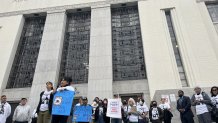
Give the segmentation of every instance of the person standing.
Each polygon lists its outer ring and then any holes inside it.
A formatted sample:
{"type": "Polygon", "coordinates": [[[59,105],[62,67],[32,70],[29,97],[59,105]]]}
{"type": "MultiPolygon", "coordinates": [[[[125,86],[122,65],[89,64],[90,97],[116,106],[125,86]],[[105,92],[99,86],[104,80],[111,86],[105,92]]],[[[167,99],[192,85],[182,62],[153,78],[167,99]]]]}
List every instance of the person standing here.
{"type": "Polygon", "coordinates": [[[107,120],[106,115],[107,110],[105,106],[104,108],[103,102],[104,101],[100,100],[99,99],[98,106],[95,111],[95,119],[96,123],[107,123],[111,121],[109,120],[110,121],[105,121],[107,120]]]}
{"type": "Polygon", "coordinates": [[[181,90],[179,90],[178,93],[179,99],[177,101],[177,109],[180,113],[180,118],[182,123],[194,123],[193,117],[194,117],[193,113],[191,109],[191,101],[189,97],[185,96],[184,97],[184,92],[181,90]]]}
{"type": "Polygon", "coordinates": [[[138,116],[139,120],[138,118],[138,123],[147,123],[148,122],[146,116],[147,115],[149,111],[147,105],[145,103],[144,99],[140,98],[137,106],[137,110],[139,114],[139,118],[138,116]]]}
{"type": "Polygon", "coordinates": [[[161,104],[158,106],[162,109],[163,113],[163,119],[164,123],[171,123],[171,120],[173,116],[170,110],[170,106],[169,103],[166,102],[166,98],[161,98],[161,104]]]}
{"type": "Polygon", "coordinates": [[[49,123],[51,119],[52,106],[53,90],[53,83],[49,81],[47,82],[46,83],[46,90],[41,92],[40,95],[40,99],[37,107],[36,112],[38,116],[37,119],[37,123],[49,123]]]}
{"type": "Polygon", "coordinates": [[[213,86],[211,89],[211,95],[212,109],[211,115],[214,122],[215,121],[217,123],[218,123],[218,87],[217,86],[213,86]]]}
{"type": "Polygon", "coordinates": [[[162,121],[163,113],[161,109],[161,107],[160,109],[157,105],[157,102],[156,101],[152,101],[150,105],[149,116],[149,118],[152,123],[161,123],[162,121]]]}
{"type": "Polygon", "coordinates": [[[7,99],[6,95],[2,95],[1,97],[0,110],[0,123],[5,123],[7,118],[10,116],[11,112],[11,108],[10,104],[6,101],[7,99]]]}
{"type": "Polygon", "coordinates": [[[93,112],[92,117],[92,119],[93,123],[96,123],[94,122],[98,120],[95,120],[95,111],[98,106],[99,99],[100,98],[96,97],[95,98],[93,101],[92,106],[91,104],[93,112]]]}
{"type": "MultiPolygon", "coordinates": [[[[106,110],[106,114],[108,112],[107,111],[108,99],[106,97],[103,101],[103,106],[106,110]]],[[[110,117],[109,117],[106,115],[105,119],[105,123],[110,123],[110,117]]]]}
{"type": "MultiPolygon", "coordinates": [[[[59,88],[58,87],[57,91],[76,91],[74,89],[70,84],[71,81],[72,83],[72,79],[69,77],[64,77],[61,82],[61,84],[59,88]]],[[[67,123],[68,117],[69,116],[59,115],[52,115],[52,122],[50,123],[67,123]]],[[[68,106],[70,107],[73,105],[68,106]]],[[[54,93],[55,95],[55,92],[54,93]]]]}
{"type": "MultiPolygon", "coordinates": [[[[115,118],[111,118],[111,123],[122,123],[122,115],[121,113],[121,117],[120,115],[121,118],[115,118]]],[[[120,100],[120,103],[121,109],[120,109],[122,113],[122,104],[122,103],[120,98],[118,97],[120,96],[116,94],[115,96],[114,94],[114,99],[119,99],[120,100]]]]}
{"type": "Polygon", "coordinates": [[[122,113],[122,119],[124,123],[128,123],[128,105],[126,100],[123,100],[122,105],[122,110],[123,108],[122,113]]]}
{"type": "MultiPolygon", "coordinates": [[[[88,104],[88,100],[87,97],[83,97],[82,100],[83,100],[83,104],[80,106],[90,106],[92,105],[88,104]]],[[[80,123],[90,123],[88,122],[77,122],[80,123]]],[[[91,116],[90,118],[90,122],[92,120],[91,116]]],[[[93,111],[93,110],[92,109],[92,111],[93,111]]]]}
{"type": "Polygon", "coordinates": [[[166,98],[161,98],[161,104],[158,106],[163,110],[165,109],[170,110],[170,106],[169,103],[166,103],[166,98]]]}
{"type": "Polygon", "coordinates": [[[133,98],[129,98],[128,103],[128,111],[129,119],[129,123],[138,123],[139,112],[138,114],[137,110],[136,103],[134,99],[133,98]]]}
{"type": "Polygon", "coordinates": [[[200,87],[196,86],[198,87],[195,87],[194,92],[195,90],[195,95],[194,93],[191,99],[191,102],[192,106],[195,106],[196,112],[199,122],[200,123],[211,123],[211,116],[209,112],[209,110],[211,103],[210,97],[204,92],[202,92],[200,87]]]}
{"type": "Polygon", "coordinates": [[[20,103],[21,104],[17,106],[14,112],[13,117],[13,122],[16,123],[28,123],[30,121],[31,117],[30,106],[25,103],[27,103],[27,99],[26,98],[22,98],[20,103]]]}

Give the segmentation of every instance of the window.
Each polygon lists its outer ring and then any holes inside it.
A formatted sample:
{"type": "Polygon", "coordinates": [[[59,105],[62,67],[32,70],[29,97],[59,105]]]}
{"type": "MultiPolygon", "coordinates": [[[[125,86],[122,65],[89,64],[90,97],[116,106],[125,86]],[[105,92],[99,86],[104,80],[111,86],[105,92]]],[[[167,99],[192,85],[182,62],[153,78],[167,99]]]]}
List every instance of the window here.
{"type": "Polygon", "coordinates": [[[213,22],[217,22],[218,24],[218,3],[213,3],[215,4],[208,4],[207,7],[208,10],[210,15],[213,22]]]}
{"type": "Polygon", "coordinates": [[[183,66],[182,59],[180,53],[179,47],[176,37],[173,25],[170,11],[166,11],[165,13],[168,27],[169,33],[170,33],[171,41],[172,44],[175,57],[175,58],[177,65],[178,70],[181,82],[182,82],[182,86],[184,87],[187,87],[188,85],[187,79],[186,78],[186,74],[183,66]]]}
{"type": "Polygon", "coordinates": [[[7,88],[16,88],[31,87],[34,75],[39,51],[42,37],[44,28],[45,21],[45,17],[30,17],[25,19],[25,22],[20,40],[18,46],[15,56],[15,58],[12,67],[9,77],[7,85],[6,89],[7,88]]]}
{"type": "Polygon", "coordinates": [[[207,8],[209,12],[211,18],[215,28],[217,32],[218,35],[218,3],[214,3],[212,4],[207,4],[207,8]]]}
{"type": "Polygon", "coordinates": [[[144,54],[141,35],[140,24],[139,20],[138,7],[136,6],[132,6],[128,7],[112,8],[112,38],[113,66],[113,77],[114,81],[131,80],[146,79],[146,73],[144,59],[144,54]]]}
{"type": "Polygon", "coordinates": [[[60,75],[59,79],[63,78],[65,76],[72,77],[73,82],[76,83],[87,83],[88,81],[89,58],[89,53],[90,33],[91,13],[92,12],[80,12],[76,13],[72,13],[68,14],[68,21],[67,26],[64,43],[62,55],[61,67],[60,71],[60,75]]]}

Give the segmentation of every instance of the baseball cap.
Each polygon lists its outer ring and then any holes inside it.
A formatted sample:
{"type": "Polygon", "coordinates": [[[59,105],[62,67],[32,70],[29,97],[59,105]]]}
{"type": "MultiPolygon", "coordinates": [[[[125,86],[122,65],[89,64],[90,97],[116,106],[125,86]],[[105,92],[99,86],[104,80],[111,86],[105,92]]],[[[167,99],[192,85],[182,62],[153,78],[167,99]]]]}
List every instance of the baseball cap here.
{"type": "Polygon", "coordinates": [[[87,97],[82,97],[82,100],[88,100],[87,97]]]}

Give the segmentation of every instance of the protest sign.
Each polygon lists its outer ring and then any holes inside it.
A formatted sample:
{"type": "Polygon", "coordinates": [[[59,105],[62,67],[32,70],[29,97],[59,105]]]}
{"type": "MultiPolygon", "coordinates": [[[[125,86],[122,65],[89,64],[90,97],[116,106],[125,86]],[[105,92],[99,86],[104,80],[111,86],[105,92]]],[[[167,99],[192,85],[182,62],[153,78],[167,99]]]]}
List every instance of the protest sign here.
{"type": "Polygon", "coordinates": [[[92,111],[92,106],[75,106],[74,114],[73,115],[73,120],[72,118],[73,122],[90,122],[91,121],[92,111]]]}
{"type": "Polygon", "coordinates": [[[170,101],[169,95],[161,95],[161,98],[165,98],[166,102],[164,103],[168,103],[170,105],[171,102],[170,101]]]}
{"type": "Polygon", "coordinates": [[[108,102],[107,111],[107,115],[108,117],[117,118],[121,118],[121,100],[119,99],[109,99],[108,102]]]}
{"type": "Polygon", "coordinates": [[[59,91],[55,93],[53,101],[52,111],[52,115],[60,115],[69,116],[71,111],[72,106],[74,97],[74,93],[76,92],[73,91],[69,91],[63,90],[65,91],[59,91]]]}

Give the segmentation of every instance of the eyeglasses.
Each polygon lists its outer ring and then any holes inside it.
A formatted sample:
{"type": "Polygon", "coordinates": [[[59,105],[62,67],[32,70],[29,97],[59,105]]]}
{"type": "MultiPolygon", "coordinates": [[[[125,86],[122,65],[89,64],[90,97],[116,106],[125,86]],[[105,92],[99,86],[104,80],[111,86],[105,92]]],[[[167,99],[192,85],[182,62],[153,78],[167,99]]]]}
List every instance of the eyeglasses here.
{"type": "Polygon", "coordinates": [[[217,89],[213,90],[211,91],[217,91],[217,89]]]}

